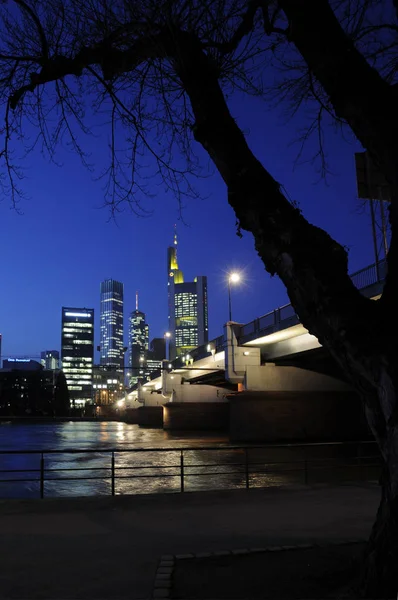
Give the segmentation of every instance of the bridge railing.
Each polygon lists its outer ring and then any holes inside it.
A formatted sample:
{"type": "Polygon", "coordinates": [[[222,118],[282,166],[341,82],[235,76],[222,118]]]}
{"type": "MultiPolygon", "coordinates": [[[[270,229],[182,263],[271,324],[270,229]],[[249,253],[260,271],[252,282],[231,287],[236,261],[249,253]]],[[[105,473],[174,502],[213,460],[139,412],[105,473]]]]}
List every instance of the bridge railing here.
{"type": "Polygon", "coordinates": [[[351,278],[355,286],[359,289],[364,289],[368,287],[377,283],[381,283],[385,280],[387,272],[387,263],[385,259],[376,264],[376,263],[358,271],[351,275],[351,278]]]}
{"type": "MultiPolygon", "coordinates": [[[[254,334],[262,334],[275,329],[282,329],[294,324],[298,324],[300,321],[294,310],[293,306],[289,303],[258,318],[248,323],[241,326],[239,338],[254,334]]],[[[379,262],[377,269],[375,264],[371,265],[354,273],[350,276],[354,284],[359,290],[364,289],[378,283],[382,283],[386,277],[387,269],[387,265],[385,260],[379,262]]]]}
{"type": "MultiPolygon", "coordinates": [[[[282,329],[300,323],[299,319],[295,312],[293,306],[289,303],[267,313],[241,326],[238,338],[240,339],[250,335],[261,334],[263,335],[274,330],[282,329]]],[[[377,269],[375,264],[370,265],[354,273],[350,276],[355,286],[360,290],[367,288],[378,283],[382,283],[385,279],[387,271],[387,264],[385,259],[379,262],[377,269]]],[[[217,352],[224,350],[224,336],[222,335],[203,345],[196,348],[189,354],[195,361],[209,356],[210,352],[209,348],[213,349],[217,352]]],[[[172,363],[174,368],[181,365],[181,359],[177,359],[172,363]]]]}
{"type": "Polygon", "coordinates": [[[280,329],[292,325],[298,324],[299,320],[292,305],[291,304],[287,304],[258,318],[240,327],[239,339],[252,334],[263,334],[268,331],[272,331],[275,329],[280,329]]]}
{"type": "MultiPolygon", "coordinates": [[[[191,358],[195,361],[208,357],[214,349],[216,353],[224,350],[224,335],[221,335],[211,340],[206,344],[197,347],[192,350],[189,354],[191,358]]],[[[173,368],[177,368],[181,366],[185,361],[184,357],[180,357],[171,361],[173,368]]]]}
{"type": "Polygon", "coordinates": [[[50,496],[119,495],[245,488],[260,488],[298,483],[340,483],[375,480],[379,477],[381,461],[375,441],[301,444],[280,444],[249,446],[222,446],[158,448],[75,449],[32,451],[0,451],[0,497],[37,497],[42,498],[50,496]]]}

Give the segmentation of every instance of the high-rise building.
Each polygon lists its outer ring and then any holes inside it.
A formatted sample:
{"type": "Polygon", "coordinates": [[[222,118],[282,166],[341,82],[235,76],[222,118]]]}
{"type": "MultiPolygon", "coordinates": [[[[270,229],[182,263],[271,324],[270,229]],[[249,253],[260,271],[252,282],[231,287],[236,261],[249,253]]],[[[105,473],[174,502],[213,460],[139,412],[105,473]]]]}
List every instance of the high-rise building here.
{"type": "Polygon", "coordinates": [[[92,401],[92,384],[94,349],[94,309],[62,307],[62,326],[61,349],[62,368],[64,372],[70,396],[71,406],[75,408],[83,407],[86,403],[92,401]]]}
{"type": "Polygon", "coordinates": [[[109,367],[122,371],[124,367],[123,317],[123,284],[112,279],[109,279],[102,282],[100,288],[100,364],[109,367]]]}
{"type": "Polygon", "coordinates": [[[149,380],[154,377],[160,375],[162,367],[162,362],[166,357],[166,344],[164,336],[163,338],[155,338],[151,340],[147,354],[145,366],[145,372],[146,380],[149,380]]]}
{"type": "Polygon", "coordinates": [[[198,276],[191,282],[184,282],[183,272],[178,268],[177,253],[177,236],[175,232],[173,246],[168,248],[168,327],[171,334],[169,351],[171,359],[188,354],[193,348],[208,343],[208,313],[207,276],[198,276]]]}
{"type": "Polygon", "coordinates": [[[140,382],[146,381],[145,370],[145,365],[147,357],[149,338],[149,328],[146,322],[146,315],[138,309],[138,292],[136,295],[136,310],[131,312],[129,320],[129,366],[131,370],[130,385],[132,386],[140,382]]]}
{"type": "Polygon", "coordinates": [[[40,361],[43,367],[47,370],[55,370],[59,368],[59,352],[56,350],[48,350],[41,352],[41,359],[40,361]]]}

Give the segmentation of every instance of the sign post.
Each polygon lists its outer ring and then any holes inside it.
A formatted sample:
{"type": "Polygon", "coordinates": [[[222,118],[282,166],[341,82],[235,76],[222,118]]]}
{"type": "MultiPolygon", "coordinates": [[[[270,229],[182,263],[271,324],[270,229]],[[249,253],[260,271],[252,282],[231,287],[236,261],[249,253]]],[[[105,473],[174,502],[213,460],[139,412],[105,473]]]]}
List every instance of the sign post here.
{"type": "Polygon", "coordinates": [[[377,280],[380,281],[380,254],[377,236],[377,217],[375,207],[379,206],[380,218],[381,222],[380,227],[382,235],[382,248],[384,252],[384,257],[387,258],[388,248],[387,222],[385,217],[384,202],[391,202],[390,188],[384,176],[373,162],[367,152],[360,153],[355,153],[356,173],[358,197],[370,201],[371,222],[377,280]]]}

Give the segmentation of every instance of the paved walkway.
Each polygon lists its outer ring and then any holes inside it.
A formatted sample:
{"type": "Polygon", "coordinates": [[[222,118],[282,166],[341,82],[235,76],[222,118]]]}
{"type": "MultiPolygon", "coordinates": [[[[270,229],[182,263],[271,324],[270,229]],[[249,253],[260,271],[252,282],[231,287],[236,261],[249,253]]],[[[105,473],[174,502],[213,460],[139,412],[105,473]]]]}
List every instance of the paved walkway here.
{"type": "Polygon", "coordinates": [[[159,557],[164,554],[178,554],[270,545],[285,545],[309,542],[367,538],[375,516],[379,498],[379,488],[375,485],[279,488],[261,490],[199,493],[89,499],[64,499],[36,501],[0,501],[0,527],[1,549],[0,572],[0,599],[124,600],[150,598],[159,557]]]}

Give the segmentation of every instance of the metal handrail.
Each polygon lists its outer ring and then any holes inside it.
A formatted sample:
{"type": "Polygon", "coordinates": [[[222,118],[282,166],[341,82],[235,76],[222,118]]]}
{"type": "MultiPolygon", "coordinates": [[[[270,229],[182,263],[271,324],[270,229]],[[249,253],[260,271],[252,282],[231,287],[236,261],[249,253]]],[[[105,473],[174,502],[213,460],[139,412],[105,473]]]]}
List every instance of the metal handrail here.
{"type": "MultiPolygon", "coordinates": [[[[297,315],[291,315],[281,319],[281,312],[292,306],[290,302],[258,317],[247,323],[241,325],[241,336],[268,330],[273,328],[284,321],[288,321],[295,317],[298,319],[297,315]],[[272,316],[272,322],[263,327],[260,326],[260,321],[272,316]]],[[[370,265],[351,274],[350,278],[359,290],[365,289],[375,284],[383,282],[385,278],[387,269],[387,261],[384,259],[378,263],[378,268],[376,268],[376,263],[370,265]]],[[[193,355],[205,356],[209,353],[206,346],[221,347],[223,336],[219,336],[205,345],[199,346],[192,351],[193,355]]]]}
{"type": "MultiPolygon", "coordinates": [[[[281,313],[293,305],[290,303],[278,307],[259,317],[241,325],[240,330],[241,335],[249,335],[253,333],[264,332],[277,326],[285,321],[289,321],[295,317],[298,321],[297,315],[293,314],[287,317],[281,318],[281,313]],[[272,316],[272,321],[264,327],[261,327],[260,321],[272,316]]],[[[377,269],[375,263],[351,274],[350,277],[355,286],[360,290],[365,289],[377,283],[382,283],[386,277],[387,267],[387,261],[384,259],[379,262],[377,269]]],[[[224,336],[220,335],[206,344],[196,347],[191,353],[194,358],[202,358],[210,353],[207,349],[208,346],[217,349],[223,345],[224,336]]],[[[178,359],[172,362],[176,367],[178,359]]]]}
{"type": "Polygon", "coordinates": [[[247,444],[237,445],[221,444],[213,446],[181,446],[171,447],[131,448],[105,448],[101,447],[89,448],[42,449],[20,450],[0,450],[0,455],[17,454],[15,455],[35,454],[39,455],[44,454],[54,454],[99,453],[108,454],[112,452],[119,453],[126,453],[170,452],[191,451],[239,450],[252,449],[264,449],[310,447],[323,446],[344,446],[369,444],[376,445],[374,440],[350,440],[346,441],[322,442],[299,442],[266,444],[247,444]]]}
{"type": "Polygon", "coordinates": [[[162,448],[115,448],[111,449],[95,448],[85,449],[81,448],[50,450],[0,450],[0,455],[36,455],[40,457],[40,468],[2,469],[0,474],[29,473],[30,477],[14,479],[0,479],[0,483],[18,483],[37,482],[40,487],[40,499],[45,497],[45,482],[106,480],[110,482],[111,495],[116,496],[116,485],[119,480],[178,478],[180,479],[179,491],[184,492],[186,479],[192,477],[207,477],[217,475],[244,475],[244,486],[250,490],[251,477],[261,474],[276,474],[292,472],[298,473],[302,471],[304,475],[304,483],[309,483],[309,471],[349,468],[358,468],[361,481],[364,476],[364,468],[379,466],[380,455],[362,456],[360,450],[363,445],[376,446],[376,442],[370,441],[302,443],[281,444],[218,446],[162,448]],[[312,448],[321,446],[328,447],[342,446],[347,447],[353,446],[358,452],[351,457],[295,458],[280,461],[270,460],[250,460],[250,452],[261,450],[279,449],[312,448]],[[110,465],[79,467],[55,467],[45,465],[45,455],[94,454],[110,455],[110,465]],[[181,459],[172,465],[141,465],[131,466],[117,465],[115,460],[116,454],[135,453],[152,453],[154,452],[179,453],[181,459]],[[184,461],[186,453],[193,451],[202,453],[207,451],[228,452],[240,451],[243,455],[241,462],[220,462],[197,464],[189,464],[184,461]],[[102,475],[79,476],[75,474],[85,471],[95,472],[102,471],[102,475]],[[218,470],[224,467],[234,467],[235,470],[218,470]],[[170,469],[175,469],[175,473],[163,472],[170,469]],[[205,469],[205,472],[197,472],[192,469],[205,469]],[[65,477],[63,473],[74,473],[65,477]],[[37,474],[37,478],[32,478],[31,474],[37,474]],[[155,469],[159,471],[154,474],[150,473],[155,469]],[[144,470],[148,473],[136,474],[144,470]],[[209,471],[209,467],[216,469],[209,471]],[[117,473],[121,471],[129,474],[117,473]],[[59,472],[62,476],[55,476],[59,472]]]}
{"type": "MultiPolygon", "coordinates": [[[[297,315],[291,315],[287,317],[281,318],[282,311],[292,307],[291,302],[275,309],[261,316],[246,324],[242,325],[241,330],[244,336],[246,334],[245,329],[252,327],[253,331],[247,331],[247,333],[253,333],[271,328],[285,321],[290,320],[297,315]],[[273,323],[271,323],[264,328],[256,327],[260,320],[273,316],[273,323]]],[[[377,265],[373,264],[352,274],[350,277],[354,284],[361,290],[377,283],[382,282],[385,278],[386,266],[387,264],[385,260],[379,262],[379,270],[375,269],[377,265]],[[378,278],[378,273],[382,273],[382,276],[378,278]],[[359,280],[357,285],[355,279],[359,280]]]]}

